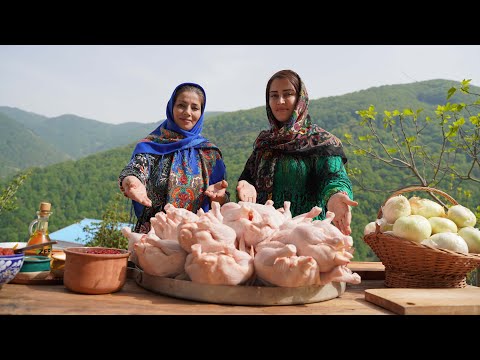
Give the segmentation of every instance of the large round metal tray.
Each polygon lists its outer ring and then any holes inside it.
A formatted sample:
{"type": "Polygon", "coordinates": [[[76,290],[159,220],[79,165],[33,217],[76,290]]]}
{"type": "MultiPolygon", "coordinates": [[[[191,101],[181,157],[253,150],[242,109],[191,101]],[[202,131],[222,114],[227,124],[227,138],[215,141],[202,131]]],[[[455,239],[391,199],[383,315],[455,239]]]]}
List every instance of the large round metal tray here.
{"type": "Polygon", "coordinates": [[[137,284],[142,287],[153,292],[177,298],[203,302],[234,305],[291,305],[312,303],[324,301],[336,298],[343,294],[346,288],[346,282],[332,282],[325,285],[317,286],[309,286],[293,288],[279,287],[255,286],[246,286],[210,285],[197,283],[190,281],[154,276],[146,273],[142,270],[138,268],[133,269],[129,268],[128,276],[134,278],[137,284]]]}

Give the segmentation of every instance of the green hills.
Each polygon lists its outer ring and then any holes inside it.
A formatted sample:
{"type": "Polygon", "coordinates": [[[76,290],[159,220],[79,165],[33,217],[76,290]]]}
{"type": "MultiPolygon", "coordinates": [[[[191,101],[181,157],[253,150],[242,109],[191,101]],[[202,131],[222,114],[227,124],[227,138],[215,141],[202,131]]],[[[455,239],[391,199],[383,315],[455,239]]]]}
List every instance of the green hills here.
{"type": "MultiPolygon", "coordinates": [[[[131,122],[119,124],[110,124],[73,115],[63,115],[51,118],[10,107],[0,106],[0,147],[0,151],[9,158],[0,162],[0,177],[5,177],[32,166],[44,166],[71,159],[75,160],[102,151],[129,144],[143,137],[157,127],[160,122],[154,123],[145,123],[131,122]],[[13,157],[9,156],[13,150],[17,156],[13,157]]],[[[206,118],[220,114],[222,112],[206,112],[206,118]]]]}

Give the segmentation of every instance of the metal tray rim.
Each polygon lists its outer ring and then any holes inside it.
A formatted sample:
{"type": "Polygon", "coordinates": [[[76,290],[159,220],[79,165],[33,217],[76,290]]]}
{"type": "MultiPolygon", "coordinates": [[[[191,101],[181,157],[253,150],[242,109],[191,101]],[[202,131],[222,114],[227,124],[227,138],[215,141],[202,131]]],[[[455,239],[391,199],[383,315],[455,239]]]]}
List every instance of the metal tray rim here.
{"type": "Polygon", "coordinates": [[[346,282],[332,282],[325,285],[315,285],[295,288],[256,286],[248,286],[212,285],[196,283],[189,281],[151,275],[138,268],[129,268],[129,277],[134,278],[137,284],[141,287],[153,292],[168,296],[187,300],[211,303],[234,305],[292,305],[305,304],[325,301],[341,296],[346,290],[346,282]]]}

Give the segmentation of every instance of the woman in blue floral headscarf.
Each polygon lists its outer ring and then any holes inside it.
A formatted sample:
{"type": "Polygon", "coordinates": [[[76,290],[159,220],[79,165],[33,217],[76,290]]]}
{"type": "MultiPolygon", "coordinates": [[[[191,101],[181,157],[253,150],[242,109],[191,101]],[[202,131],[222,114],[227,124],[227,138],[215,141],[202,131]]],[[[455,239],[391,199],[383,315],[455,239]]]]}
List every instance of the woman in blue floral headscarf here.
{"type": "Polygon", "coordinates": [[[196,83],[183,83],[176,87],[168,103],[166,112],[167,118],[164,122],[144,139],[137,143],[130,161],[120,174],[119,179],[119,186],[124,195],[132,200],[136,216],[138,220],[134,232],[147,233],[150,229],[150,220],[157,212],[162,211],[167,203],[172,203],[175,207],[187,209],[195,213],[201,208],[206,212],[210,209],[211,201],[216,201],[222,204],[229,201],[229,194],[226,190],[228,185],[226,181],[226,168],[220,151],[217,146],[213,144],[201,135],[203,125],[206,97],[204,89],[196,83]]]}
{"type": "Polygon", "coordinates": [[[268,81],[266,91],[266,110],[270,129],[260,132],[255,142],[253,150],[238,181],[237,192],[239,200],[264,204],[268,200],[273,200],[276,208],[283,207],[284,201],[290,201],[292,216],[308,212],[316,205],[323,209],[318,219],[324,219],[327,210],[335,213],[334,224],[346,235],[350,234],[351,211],[349,207],[358,205],[353,199],[352,185],[343,166],[347,161],[340,139],[312,122],[308,113],[308,95],[304,84],[299,75],[291,70],[281,70],[273,75],[268,81]]]}

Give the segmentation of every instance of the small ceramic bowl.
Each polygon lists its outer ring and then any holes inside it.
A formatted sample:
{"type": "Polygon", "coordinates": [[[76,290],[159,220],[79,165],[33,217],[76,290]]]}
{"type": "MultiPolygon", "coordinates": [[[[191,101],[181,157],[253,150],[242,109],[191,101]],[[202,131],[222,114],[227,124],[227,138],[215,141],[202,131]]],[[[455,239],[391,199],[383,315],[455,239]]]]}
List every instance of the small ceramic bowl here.
{"type": "Polygon", "coordinates": [[[0,255],[0,288],[5,284],[9,282],[14,279],[19,272],[24,262],[25,257],[23,253],[11,255],[0,255]]]}
{"type": "Polygon", "coordinates": [[[52,253],[52,257],[50,265],[50,270],[53,275],[58,278],[63,278],[64,274],[64,269],[65,265],[66,255],[64,251],[55,251],[53,252],[52,253]]]}
{"type": "Polygon", "coordinates": [[[33,272],[50,271],[50,263],[51,259],[50,258],[46,256],[33,255],[31,256],[25,256],[24,262],[20,272],[33,272]]]}

